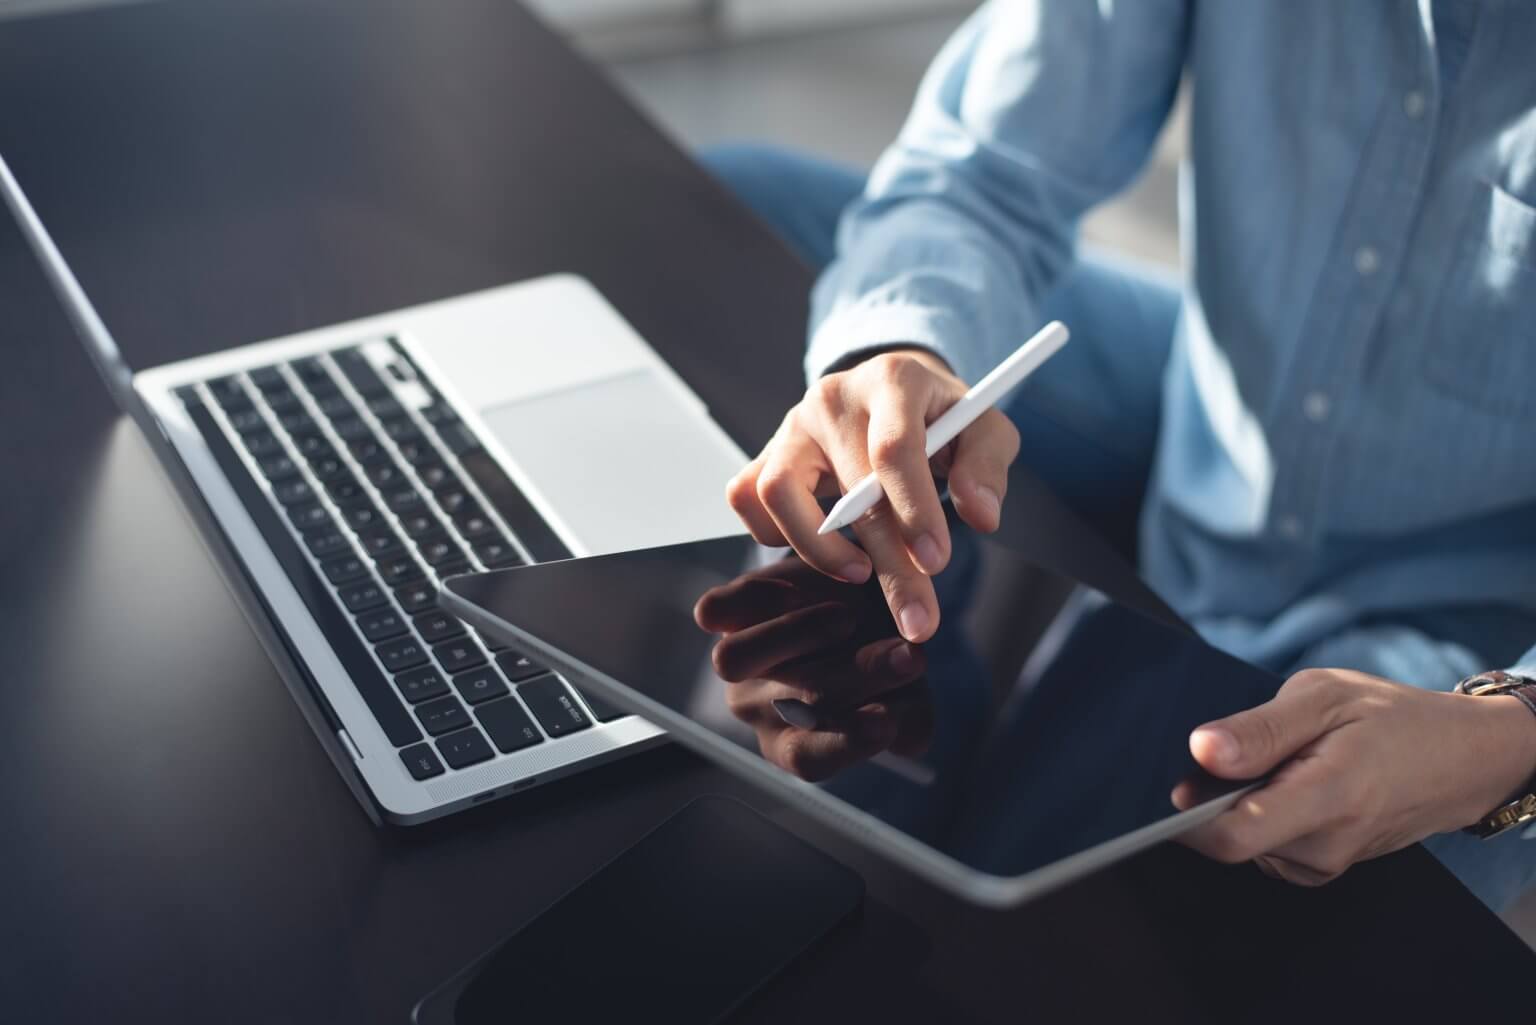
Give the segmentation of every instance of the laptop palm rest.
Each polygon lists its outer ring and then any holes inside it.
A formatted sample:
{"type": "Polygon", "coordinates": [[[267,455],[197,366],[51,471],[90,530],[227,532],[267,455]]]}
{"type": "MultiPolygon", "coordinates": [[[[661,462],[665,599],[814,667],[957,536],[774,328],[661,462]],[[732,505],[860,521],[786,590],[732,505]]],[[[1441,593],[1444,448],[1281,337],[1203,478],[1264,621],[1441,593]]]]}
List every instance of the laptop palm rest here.
{"type": "Polygon", "coordinates": [[[482,409],[479,414],[545,512],[581,554],[600,554],[740,532],[739,522],[724,500],[725,484],[744,462],[739,450],[702,408],[686,400],[681,392],[652,369],[646,368],[482,409]]]}

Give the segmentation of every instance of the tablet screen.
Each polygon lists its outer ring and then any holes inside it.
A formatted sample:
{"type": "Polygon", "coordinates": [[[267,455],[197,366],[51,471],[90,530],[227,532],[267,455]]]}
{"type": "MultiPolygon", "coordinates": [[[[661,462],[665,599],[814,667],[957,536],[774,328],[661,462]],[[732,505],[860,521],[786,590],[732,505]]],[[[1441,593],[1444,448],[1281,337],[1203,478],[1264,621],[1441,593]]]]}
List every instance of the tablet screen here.
{"type": "MultiPolygon", "coordinates": [[[[1187,748],[1194,726],[1260,703],[1273,695],[1278,679],[1206,645],[1190,632],[1152,619],[1044,570],[1011,547],[953,522],[953,559],[935,579],[942,621],[935,637],[914,650],[900,639],[877,584],[853,586],[824,577],[789,554],[734,537],[531,567],[452,581],[454,594],[610,681],[620,683],[783,773],[821,789],[972,869],[1001,876],[1020,876],[1177,814],[1172,792],[1182,784],[1204,799],[1235,789],[1200,774],[1187,748]]],[[[590,689],[593,676],[576,673],[570,682],[590,689]]]]}

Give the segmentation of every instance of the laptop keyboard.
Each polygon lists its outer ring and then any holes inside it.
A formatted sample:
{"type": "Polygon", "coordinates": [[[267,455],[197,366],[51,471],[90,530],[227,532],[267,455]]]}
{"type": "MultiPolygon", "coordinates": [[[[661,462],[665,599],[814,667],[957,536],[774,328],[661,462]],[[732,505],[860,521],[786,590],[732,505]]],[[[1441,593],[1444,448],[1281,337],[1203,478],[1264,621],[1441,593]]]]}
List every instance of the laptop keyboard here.
{"type": "Polygon", "coordinates": [[[423,780],[573,734],[621,717],[619,710],[574,689],[530,657],[483,636],[437,607],[437,583],[449,575],[513,566],[566,554],[531,506],[417,369],[418,378],[432,402],[420,410],[406,410],[359,348],[347,348],[209,381],[179,393],[266,538],[290,574],[413,778],[423,780]]]}

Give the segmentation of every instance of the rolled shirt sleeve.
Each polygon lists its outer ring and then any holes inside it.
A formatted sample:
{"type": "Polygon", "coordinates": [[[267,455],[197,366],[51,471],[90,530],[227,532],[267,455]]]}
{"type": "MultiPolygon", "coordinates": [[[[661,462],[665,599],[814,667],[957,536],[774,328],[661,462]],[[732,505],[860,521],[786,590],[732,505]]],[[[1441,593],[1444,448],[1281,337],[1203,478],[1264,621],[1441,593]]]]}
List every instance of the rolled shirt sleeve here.
{"type": "Polygon", "coordinates": [[[974,382],[1038,328],[1038,304],[1071,258],[1078,220],[1089,207],[1127,185],[1144,165],[1176,93],[1184,59],[1187,28],[1186,0],[995,0],[977,11],[947,43],[926,75],[904,128],[874,168],[863,195],[844,213],[836,257],[815,286],[805,367],[810,380],[865,350],[904,342],[936,350],[965,380],[974,382]]]}

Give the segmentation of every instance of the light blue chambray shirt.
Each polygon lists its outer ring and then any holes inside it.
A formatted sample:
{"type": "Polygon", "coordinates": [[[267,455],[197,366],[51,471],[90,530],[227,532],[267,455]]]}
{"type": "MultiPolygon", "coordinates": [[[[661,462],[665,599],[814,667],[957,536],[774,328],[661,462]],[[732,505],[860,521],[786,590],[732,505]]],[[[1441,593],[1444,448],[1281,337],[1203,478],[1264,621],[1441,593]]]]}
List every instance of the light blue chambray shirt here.
{"type": "Polygon", "coordinates": [[[931,346],[972,382],[1039,327],[1038,303],[1072,258],[1076,223],[1085,210],[1127,184],[1144,164],[1184,74],[1192,80],[1191,139],[1181,189],[1184,301],[1164,382],[1158,448],[1141,526],[1141,566],[1150,584],[1218,646],[1271,667],[1351,663],[1429,687],[1514,659],[1536,641],[1536,3],[1517,0],[1037,0],[1000,0],[979,10],[944,49],[926,78],[909,121],[842,222],[838,257],[817,285],[806,370],[814,377],[856,350],[903,340],[931,346]]]}

